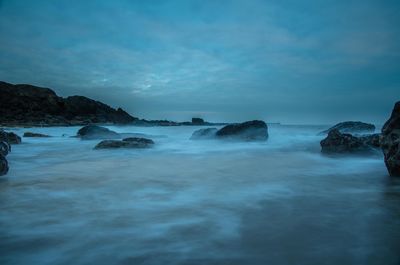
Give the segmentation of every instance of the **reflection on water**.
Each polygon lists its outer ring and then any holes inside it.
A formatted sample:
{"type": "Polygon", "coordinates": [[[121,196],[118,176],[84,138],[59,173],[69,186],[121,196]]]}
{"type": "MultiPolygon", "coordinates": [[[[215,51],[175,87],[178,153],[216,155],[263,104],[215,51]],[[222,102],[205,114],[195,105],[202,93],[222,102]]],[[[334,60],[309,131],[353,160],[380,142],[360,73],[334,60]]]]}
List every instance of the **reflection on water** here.
{"type": "Polygon", "coordinates": [[[400,183],[388,177],[380,155],[365,157],[324,157],[319,154],[319,127],[272,126],[268,143],[229,143],[213,141],[189,141],[190,135],[197,128],[189,127],[142,128],[132,127],[109,127],[119,132],[133,132],[163,136],[154,138],[156,145],[152,150],[91,150],[98,141],[81,141],[75,138],[61,137],[65,133],[73,135],[78,128],[40,128],[32,130],[56,136],[48,139],[24,139],[24,144],[15,147],[9,157],[10,173],[0,181],[0,264],[400,264],[400,183]]]}

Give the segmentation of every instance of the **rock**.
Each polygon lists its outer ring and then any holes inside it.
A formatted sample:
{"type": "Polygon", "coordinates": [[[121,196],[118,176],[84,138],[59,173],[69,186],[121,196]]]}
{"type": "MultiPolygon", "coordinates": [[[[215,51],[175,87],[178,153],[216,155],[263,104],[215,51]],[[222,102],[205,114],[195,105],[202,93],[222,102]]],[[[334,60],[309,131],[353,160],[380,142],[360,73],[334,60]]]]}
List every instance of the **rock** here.
{"type": "Polygon", "coordinates": [[[380,138],[381,134],[378,133],[376,134],[365,135],[358,138],[365,144],[375,148],[379,148],[381,147],[380,142],[380,138]]]}
{"type": "Polygon", "coordinates": [[[195,125],[200,125],[204,124],[204,120],[200,118],[192,118],[192,124],[195,125]]]}
{"type": "Polygon", "coordinates": [[[151,147],[154,143],[151,139],[132,137],[130,138],[126,138],[121,141],[122,140],[104,140],[97,144],[94,149],[106,149],[127,148],[147,148],[151,147]]]}
{"type": "Polygon", "coordinates": [[[21,137],[20,137],[16,134],[12,132],[6,132],[1,130],[0,133],[0,141],[4,141],[8,143],[9,144],[20,144],[21,142],[21,137]]]}
{"type": "Polygon", "coordinates": [[[8,155],[8,154],[11,150],[11,146],[6,142],[4,141],[0,141],[0,155],[3,155],[4,157],[8,155]]]}
{"type": "Polygon", "coordinates": [[[190,139],[194,140],[203,139],[212,139],[216,137],[217,128],[204,128],[202,129],[201,129],[194,131],[190,139]]]}
{"type": "Polygon", "coordinates": [[[350,134],[340,133],[339,129],[334,129],[329,132],[327,137],[323,140],[320,143],[322,149],[321,152],[326,153],[360,153],[372,151],[371,147],[364,143],[361,139],[350,134]]]}
{"type": "Polygon", "coordinates": [[[375,126],[372,124],[365,123],[357,121],[349,121],[345,122],[339,123],[325,131],[319,133],[320,135],[323,134],[327,134],[331,131],[336,129],[340,131],[338,132],[345,133],[361,133],[359,134],[366,133],[371,133],[375,131],[375,126]]]}
{"type": "Polygon", "coordinates": [[[89,125],[82,127],[77,133],[77,137],[81,137],[80,138],[85,140],[98,139],[117,139],[122,137],[117,133],[107,128],[95,125],[89,125]]]}
{"type": "Polygon", "coordinates": [[[384,125],[382,129],[382,134],[380,139],[382,148],[384,155],[384,160],[387,168],[390,175],[400,177],[400,101],[395,104],[395,105],[390,118],[384,125]]]}
{"type": "Polygon", "coordinates": [[[118,123],[127,124],[138,119],[131,116],[120,108],[115,109],[101,102],[80,96],[75,96],[64,98],[57,96],[55,92],[49,88],[45,88],[28,85],[15,85],[4,82],[0,82],[0,124],[7,125],[80,125],[94,123],[118,123]]]}
{"type": "Polygon", "coordinates": [[[6,156],[4,156],[0,154],[0,176],[2,176],[6,174],[7,174],[8,170],[9,170],[8,163],[5,157],[6,156]]]}
{"type": "Polygon", "coordinates": [[[37,133],[29,132],[25,132],[23,136],[24,137],[42,137],[40,138],[48,137],[52,137],[50,136],[45,134],[37,133]]]}
{"type": "Polygon", "coordinates": [[[242,139],[241,140],[268,140],[268,129],[267,125],[264,121],[256,120],[252,121],[248,121],[243,123],[235,124],[231,124],[224,127],[216,132],[216,136],[219,138],[242,139]]]}

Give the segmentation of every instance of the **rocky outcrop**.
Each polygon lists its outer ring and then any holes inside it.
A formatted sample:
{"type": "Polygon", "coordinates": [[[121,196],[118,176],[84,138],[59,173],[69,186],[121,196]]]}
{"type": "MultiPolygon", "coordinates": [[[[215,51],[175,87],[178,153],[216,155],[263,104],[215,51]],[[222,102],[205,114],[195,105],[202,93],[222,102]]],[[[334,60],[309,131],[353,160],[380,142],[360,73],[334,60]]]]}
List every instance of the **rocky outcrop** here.
{"type": "Polygon", "coordinates": [[[206,128],[197,130],[195,132],[194,131],[190,139],[192,140],[207,139],[212,139],[216,137],[217,128],[206,128]]]}
{"type": "Polygon", "coordinates": [[[8,154],[11,150],[11,146],[6,142],[4,141],[0,141],[0,155],[4,156],[4,157],[8,155],[8,154]]]}
{"type": "Polygon", "coordinates": [[[131,123],[138,119],[131,116],[120,108],[116,109],[112,108],[104,103],[80,96],[73,96],[66,98],[58,97],[55,92],[48,88],[37,87],[30,85],[14,85],[0,81],[0,124],[7,125],[80,125],[94,123],[115,123],[122,124],[131,123]]]}
{"type": "Polygon", "coordinates": [[[37,133],[29,132],[25,132],[23,135],[23,137],[34,137],[43,138],[52,137],[50,136],[45,134],[37,133]]]}
{"type": "Polygon", "coordinates": [[[77,138],[78,137],[84,140],[103,139],[118,139],[122,137],[117,133],[107,128],[95,125],[87,125],[78,130],[77,134],[77,138]]]}
{"type": "Polygon", "coordinates": [[[127,148],[147,148],[151,147],[154,143],[151,139],[134,137],[129,137],[131,138],[126,138],[122,140],[104,140],[97,144],[94,149],[108,149],[127,148]]]}
{"type": "Polygon", "coordinates": [[[337,130],[342,133],[354,133],[358,134],[369,133],[373,133],[375,130],[375,125],[357,121],[349,121],[345,122],[339,123],[332,127],[327,130],[319,133],[322,134],[327,134],[331,131],[333,130],[337,130]]]}
{"type": "Polygon", "coordinates": [[[373,146],[368,144],[367,139],[373,141],[368,138],[364,139],[354,136],[350,134],[342,133],[339,130],[335,129],[329,132],[327,137],[323,140],[320,143],[322,149],[321,150],[322,153],[367,153],[373,151],[373,146]]]}
{"type": "Polygon", "coordinates": [[[267,125],[264,121],[256,120],[248,121],[243,123],[235,124],[231,124],[224,127],[216,132],[216,137],[218,138],[233,139],[237,139],[249,141],[256,140],[264,140],[264,141],[268,139],[268,129],[267,125]]]}
{"type": "Polygon", "coordinates": [[[387,168],[390,175],[400,177],[400,102],[397,102],[395,105],[390,118],[384,125],[382,129],[382,134],[380,139],[382,148],[384,155],[384,160],[387,168]]]}

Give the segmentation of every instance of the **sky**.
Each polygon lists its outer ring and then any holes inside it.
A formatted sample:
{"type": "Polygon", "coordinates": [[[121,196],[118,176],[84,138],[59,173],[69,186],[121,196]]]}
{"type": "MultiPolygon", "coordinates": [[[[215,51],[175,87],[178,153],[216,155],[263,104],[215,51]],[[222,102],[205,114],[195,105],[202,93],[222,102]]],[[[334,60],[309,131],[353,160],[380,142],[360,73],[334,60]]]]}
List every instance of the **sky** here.
{"type": "Polygon", "coordinates": [[[241,0],[222,1],[218,0],[144,1],[101,0],[91,1],[57,0],[0,0],[0,80],[12,83],[25,83],[52,88],[61,96],[82,95],[104,102],[114,107],[122,107],[134,116],[149,119],[187,120],[194,116],[211,121],[238,121],[261,119],[270,122],[318,124],[329,124],[347,120],[360,120],[382,124],[388,117],[395,102],[400,100],[400,2],[387,0],[326,0],[322,1],[280,0],[273,1],[241,0]]]}

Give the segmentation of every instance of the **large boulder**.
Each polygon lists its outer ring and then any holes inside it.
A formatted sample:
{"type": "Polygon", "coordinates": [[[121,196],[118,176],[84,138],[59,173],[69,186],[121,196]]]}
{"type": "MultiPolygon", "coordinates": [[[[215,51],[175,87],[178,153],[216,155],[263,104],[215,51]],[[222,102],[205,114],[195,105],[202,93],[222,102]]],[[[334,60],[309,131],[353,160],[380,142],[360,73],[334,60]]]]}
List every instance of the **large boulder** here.
{"type": "Polygon", "coordinates": [[[320,134],[327,134],[331,131],[333,130],[337,130],[342,133],[353,133],[360,134],[369,133],[373,133],[375,130],[375,125],[362,122],[358,121],[345,121],[347,122],[343,122],[339,123],[332,127],[327,130],[320,132],[320,134]]]}
{"type": "Polygon", "coordinates": [[[131,138],[126,138],[122,140],[104,140],[99,143],[95,146],[95,149],[107,149],[128,148],[147,148],[151,147],[154,143],[151,139],[134,137],[129,137],[131,138]]]}
{"type": "Polygon", "coordinates": [[[204,128],[202,129],[201,129],[194,131],[190,139],[194,140],[203,139],[212,139],[216,137],[217,128],[204,128]]]}
{"type": "Polygon", "coordinates": [[[372,151],[371,146],[367,145],[363,140],[350,134],[341,133],[339,130],[335,129],[330,131],[325,139],[320,142],[321,148],[321,152],[326,153],[363,153],[372,151]]]}
{"type": "Polygon", "coordinates": [[[395,105],[390,118],[384,125],[382,129],[382,134],[380,139],[381,145],[384,155],[384,160],[387,168],[390,175],[400,177],[400,101],[395,104],[395,105]]]}
{"type": "Polygon", "coordinates": [[[1,153],[0,155],[0,176],[7,174],[8,170],[9,170],[8,163],[5,157],[1,153]]]}
{"type": "Polygon", "coordinates": [[[29,132],[25,132],[23,136],[24,137],[36,137],[41,138],[52,137],[50,136],[45,134],[37,133],[29,132]]]}
{"type": "Polygon", "coordinates": [[[267,125],[264,121],[256,120],[248,121],[243,123],[235,124],[231,124],[224,127],[217,131],[216,134],[217,138],[237,139],[250,141],[255,140],[264,140],[264,141],[268,139],[268,129],[267,125]]]}
{"type": "Polygon", "coordinates": [[[122,137],[117,133],[107,128],[95,125],[87,125],[78,130],[77,134],[77,138],[78,137],[85,140],[100,139],[118,139],[122,137]]]}

